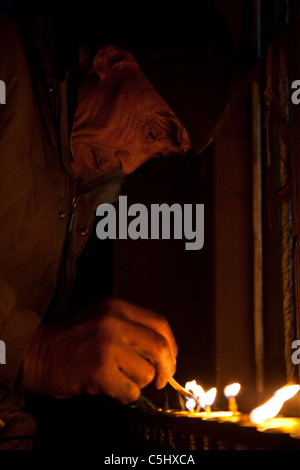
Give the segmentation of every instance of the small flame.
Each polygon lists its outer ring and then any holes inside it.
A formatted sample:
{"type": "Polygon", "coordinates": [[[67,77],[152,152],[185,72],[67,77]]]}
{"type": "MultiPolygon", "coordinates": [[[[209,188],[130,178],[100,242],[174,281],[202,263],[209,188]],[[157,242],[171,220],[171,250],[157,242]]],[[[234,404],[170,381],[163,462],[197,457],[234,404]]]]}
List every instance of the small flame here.
{"type": "Polygon", "coordinates": [[[239,383],[232,383],[224,388],[224,393],[227,399],[228,398],[237,397],[235,396],[239,393],[241,386],[239,383]]]}
{"type": "Polygon", "coordinates": [[[262,424],[265,420],[273,418],[278,414],[283,404],[281,400],[274,396],[272,398],[262,405],[251,411],[249,417],[251,421],[257,424],[262,424]]]}
{"type": "Polygon", "coordinates": [[[274,396],[278,397],[280,399],[284,402],[291,398],[300,390],[300,386],[298,385],[286,385],[275,392],[274,396]]]}
{"type": "Polygon", "coordinates": [[[209,390],[209,391],[205,393],[205,399],[204,397],[205,402],[205,406],[210,406],[212,405],[214,401],[216,396],[217,391],[218,390],[214,387],[209,390]]]}
{"type": "MultiPolygon", "coordinates": [[[[216,396],[217,390],[215,387],[210,389],[205,393],[204,389],[199,385],[197,384],[196,380],[192,380],[194,381],[186,382],[185,387],[185,389],[191,392],[192,392],[195,397],[195,399],[199,401],[201,408],[205,409],[206,407],[210,407],[214,401],[216,396]]],[[[197,405],[197,403],[193,398],[186,400],[186,407],[188,410],[195,409],[197,405]]]]}
{"type": "Polygon", "coordinates": [[[197,384],[196,380],[192,380],[194,381],[188,382],[185,385],[185,389],[192,392],[196,399],[200,400],[201,396],[203,396],[205,393],[203,389],[200,385],[197,384]]]}
{"type": "Polygon", "coordinates": [[[193,399],[191,398],[187,400],[186,403],[186,409],[190,411],[191,410],[195,409],[196,407],[196,401],[193,399]]]}
{"type": "Polygon", "coordinates": [[[266,420],[273,418],[277,415],[282,407],[284,402],[291,398],[299,391],[300,387],[299,385],[291,385],[289,386],[285,386],[275,392],[274,396],[265,403],[257,408],[256,408],[250,413],[249,417],[251,421],[257,424],[261,424],[266,420]]]}
{"type": "MultiPolygon", "coordinates": [[[[217,389],[215,388],[210,389],[206,394],[204,390],[200,385],[197,384],[196,380],[192,380],[194,381],[187,382],[185,385],[185,389],[191,391],[200,404],[200,407],[204,409],[208,406],[211,406],[214,400],[216,395],[217,389]]],[[[186,401],[186,407],[189,411],[193,408],[195,409],[197,406],[196,400],[191,399],[186,401]]]]}

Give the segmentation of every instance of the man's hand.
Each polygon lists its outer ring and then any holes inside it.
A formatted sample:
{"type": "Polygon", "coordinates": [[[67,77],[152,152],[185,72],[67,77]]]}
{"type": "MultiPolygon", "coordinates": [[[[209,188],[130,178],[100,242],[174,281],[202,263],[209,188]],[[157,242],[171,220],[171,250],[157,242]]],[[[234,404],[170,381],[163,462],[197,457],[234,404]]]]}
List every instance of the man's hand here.
{"type": "Polygon", "coordinates": [[[82,312],[73,319],[64,320],[57,324],[41,325],[28,351],[23,364],[23,387],[40,394],[57,397],[70,397],[82,394],[96,394],[103,393],[109,395],[123,403],[130,403],[139,397],[141,389],[150,383],[154,378],[157,389],[162,389],[175,372],[177,349],[176,343],[168,323],[165,318],[151,311],[121,300],[111,299],[100,303],[82,312]]]}

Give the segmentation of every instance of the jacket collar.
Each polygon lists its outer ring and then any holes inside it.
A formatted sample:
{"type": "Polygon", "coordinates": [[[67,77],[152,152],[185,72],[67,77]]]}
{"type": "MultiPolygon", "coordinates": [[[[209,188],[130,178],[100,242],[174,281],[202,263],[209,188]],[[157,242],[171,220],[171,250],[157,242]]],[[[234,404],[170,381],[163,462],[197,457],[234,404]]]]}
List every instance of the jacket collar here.
{"type": "Polygon", "coordinates": [[[97,208],[100,204],[112,204],[118,201],[121,189],[121,187],[125,180],[125,176],[120,170],[103,174],[92,174],[77,180],[76,189],[76,193],[77,199],[85,198],[88,206],[92,212],[95,212],[97,208]]]}

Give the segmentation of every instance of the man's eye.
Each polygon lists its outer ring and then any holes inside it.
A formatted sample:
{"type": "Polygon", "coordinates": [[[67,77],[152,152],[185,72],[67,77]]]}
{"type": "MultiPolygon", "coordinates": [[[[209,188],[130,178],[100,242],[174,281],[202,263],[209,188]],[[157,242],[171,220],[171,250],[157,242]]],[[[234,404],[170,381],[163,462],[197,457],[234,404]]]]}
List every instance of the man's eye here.
{"type": "Polygon", "coordinates": [[[148,134],[148,139],[154,142],[156,141],[156,138],[153,132],[151,130],[148,134]]]}

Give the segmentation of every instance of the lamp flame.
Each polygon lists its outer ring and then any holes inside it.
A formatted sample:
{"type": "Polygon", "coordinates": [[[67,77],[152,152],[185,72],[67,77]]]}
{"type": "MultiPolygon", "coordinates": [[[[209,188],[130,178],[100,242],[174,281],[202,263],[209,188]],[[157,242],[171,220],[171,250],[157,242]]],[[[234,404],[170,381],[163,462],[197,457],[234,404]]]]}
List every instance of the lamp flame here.
{"type": "Polygon", "coordinates": [[[274,396],[278,397],[280,399],[284,402],[293,397],[300,389],[300,385],[286,385],[275,392],[274,396]]]}
{"type": "Polygon", "coordinates": [[[214,387],[213,387],[205,393],[205,407],[209,406],[210,407],[213,403],[215,399],[217,391],[218,390],[214,387]]]}
{"type": "MultiPolygon", "coordinates": [[[[186,382],[185,387],[185,389],[189,391],[194,395],[196,400],[199,402],[201,407],[202,407],[202,400],[205,393],[203,389],[200,385],[197,384],[196,380],[192,380],[194,381],[186,382]]],[[[193,399],[192,398],[186,401],[186,408],[189,410],[196,409],[197,405],[197,402],[193,399]]]]}
{"type": "Polygon", "coordinates": [[[186,409],[190,411],[190,410],[194,410],[196,407],[196,401],[193,399],[191,398],[186,401],[186,409]]]}
{"type": "Polygon", "coordinates": [[[200,385],[197,384],[196,380],[192,380],[194,381],[186,382],[185,387],[185,389],[191,392],[192,392],[196,399],[200,400],[200,397],[204,395],[205,393],[203,389],[200,385]]]}
{"type": "Polygon", "coordinates": [[[234,384],[227,385],[224,389],[224,394],[226,398],[228,398],[237,397],[235,396],[239,393],[241,386],[239,383],[232,383],[234,384]]]}
{"type": "Polygon", "coordinates": [[[274,396],[265,403],[251,411],[249,417],[251,421],[257,424],[260,424],[267,420],[275,417],[279,412],[282,407],[284,402],[291,398],[299,391],[300,387],[299,385],[287,385],[275,392],[274,396]]]}
{"type": "MultiPolygon", "coordinates": [[[[192,380],[194,381],[186,382],[185,387],[185,389],[191,392],[192,392],[195,397],[195,399],[199,401],[201,408],[205,409],[206,407],[210,407],[214,401],[217,391],[215,387],[209,390],[205,393],[204,389],[199,385],[197,384],[196,380],[192,380]]],[[[197,405],[196,401],[191,398],[191,399],[187,400],[186,405],[187,410],[195,409],[197,405]]]]}

